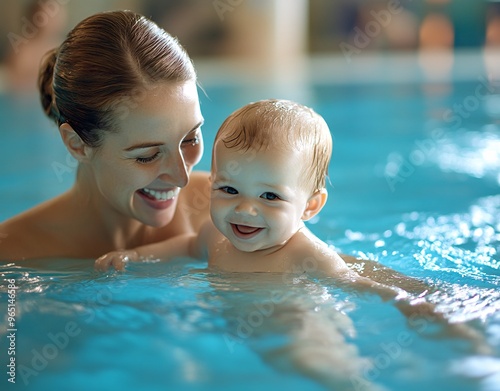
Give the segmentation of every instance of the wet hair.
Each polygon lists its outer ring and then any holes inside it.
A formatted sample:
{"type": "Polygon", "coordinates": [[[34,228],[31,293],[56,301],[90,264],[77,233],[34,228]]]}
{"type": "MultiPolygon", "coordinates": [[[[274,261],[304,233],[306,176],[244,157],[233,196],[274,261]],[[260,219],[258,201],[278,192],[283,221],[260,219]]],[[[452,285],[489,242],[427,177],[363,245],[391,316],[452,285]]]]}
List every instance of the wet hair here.
{"type": "MultiPolygon", "coordinates": [[[[215,141],[222,141],[226,148],[242,151],[280,148],[293,149],[304,153],[304,162],[302,174],[305,180],[305,184],[314,192],[325,187],[332,150],[332,139],[329,128],[324,119],[312,109],[293,101],[271,99],[251,103],[235,111],[223,122],[216,136],[215,141]]],[[[291,171],[297,168],[290,167],[291,171]]]]}
{"type": "Polygon", "coordinates": [[[124,115],[140,101],[157,83],[195,81],[196,75],[191,59],[176,39],[145,17],[131,11],[113,11],[95,14],[83,20],[70,32],[63,43],[59,47],[48,52],[42,63],[39,76],[39,87],[42,105],[45,112],[58,126],[67,122],[87,145],[97,148],[102,141],[103,131],[116,131],[114,122],[119,115],[124,115]]]}

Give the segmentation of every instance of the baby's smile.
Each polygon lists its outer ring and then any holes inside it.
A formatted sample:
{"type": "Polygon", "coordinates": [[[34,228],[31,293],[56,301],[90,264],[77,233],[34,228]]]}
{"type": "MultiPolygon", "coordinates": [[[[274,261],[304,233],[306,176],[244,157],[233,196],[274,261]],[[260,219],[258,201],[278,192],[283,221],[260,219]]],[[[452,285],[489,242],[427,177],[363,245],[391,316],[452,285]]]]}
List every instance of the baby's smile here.
{"type": "Polygon", "coordinates": [[[254,227],[252,226],[235,224],[231,223],[231,227],[235,236],[241,239],[249,239],[255,237],[259,233],[265,228],[259,227],[254,227]]]}

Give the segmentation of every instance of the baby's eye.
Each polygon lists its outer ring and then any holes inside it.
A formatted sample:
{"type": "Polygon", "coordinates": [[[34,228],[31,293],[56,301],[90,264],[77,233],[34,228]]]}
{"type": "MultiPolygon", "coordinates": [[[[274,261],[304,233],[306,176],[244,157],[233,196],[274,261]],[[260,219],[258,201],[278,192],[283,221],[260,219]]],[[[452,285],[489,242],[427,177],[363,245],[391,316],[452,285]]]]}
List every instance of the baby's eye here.
{"type": "Polygon", "coordinates": [[[228,186],[224,186],[219,189],[220,190],[226,193],[234,195],[239,193],[238,192],[235,188],[228,186]]]}
{"type": "Polygon", "coordinates": [[[261,195],[261,198],[268,200],[275,200],[280,199],[280,197],[274,193],[270,192],[266,192],[261,195]]]}
{"type": "Polygon", "coordinates": [[[136,161],[141,164],[146,164],[152,162],[158,158],[159,154],[159,152],[158,152],[153,155],[148,157],[138,157],[137,156],[136,161]]]}

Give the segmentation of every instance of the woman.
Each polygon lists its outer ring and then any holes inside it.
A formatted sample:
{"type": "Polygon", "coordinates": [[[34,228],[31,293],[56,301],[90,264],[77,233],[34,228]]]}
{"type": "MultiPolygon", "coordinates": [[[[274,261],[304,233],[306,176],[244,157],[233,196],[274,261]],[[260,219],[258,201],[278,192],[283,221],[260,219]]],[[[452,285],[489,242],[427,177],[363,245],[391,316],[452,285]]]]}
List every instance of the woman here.
{"type": "Polygon", "coordinates": [[[174,38],[145,17],[129,11],[116,11],[96,14],[82,21],[72,30],[59,48],[47,53],[40,72],[39,85],[44,111],[58,126],[61,137],[68,151],[79,162],[75,184],[69,191],[1,224],[0,260],[16,261],[39,258],[95,258],[109,251],[134,247],[168,238],[183,233],[195,232],[208,215],[208,176],[204,173],[191,173],[203,154],[201,127],[203,122],[197,91],[195,70],[188,55],[174,38]]]}

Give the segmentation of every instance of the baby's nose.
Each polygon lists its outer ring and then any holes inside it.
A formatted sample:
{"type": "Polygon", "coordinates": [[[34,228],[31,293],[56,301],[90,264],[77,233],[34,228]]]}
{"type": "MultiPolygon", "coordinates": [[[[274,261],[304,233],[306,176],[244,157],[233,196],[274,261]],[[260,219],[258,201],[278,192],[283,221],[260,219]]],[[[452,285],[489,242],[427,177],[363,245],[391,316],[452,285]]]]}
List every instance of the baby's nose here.
{"type": "Polygon", "coordinates": [[[235,209],[235,212],[239,214],[245,214],[253,216],[257,216],[257,210],[254,205],[250,202],[246,200],[240,202],[235,209]]]}

